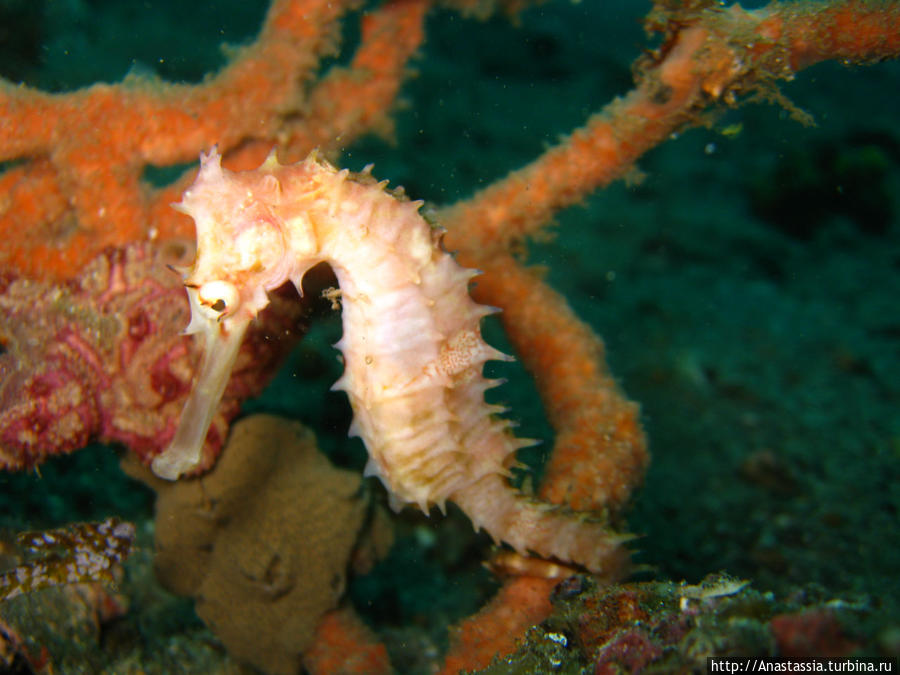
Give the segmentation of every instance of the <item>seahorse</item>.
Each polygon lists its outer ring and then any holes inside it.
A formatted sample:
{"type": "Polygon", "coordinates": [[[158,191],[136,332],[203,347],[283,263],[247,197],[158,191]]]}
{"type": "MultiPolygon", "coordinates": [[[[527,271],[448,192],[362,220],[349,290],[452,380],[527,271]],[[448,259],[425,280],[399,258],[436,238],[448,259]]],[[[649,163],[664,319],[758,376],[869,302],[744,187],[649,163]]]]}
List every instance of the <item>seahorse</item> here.
{"type": "Polygon", "coordinates": [[[479,272],[461,267],[441,245],[441,230],[420,215],[421,201],[412,201],[373,178],[369,169],[359,174],[337,169],[313,153],[297,164],[280,165],[274,151],[256,171],[233,172],[223,168],[216,148],[202,156],[199,174],[175,208],[194,218],[197,235],[197,257],[185,280],[192,316],[186,331],[203,339],[203,363],[171,444],[151,462],[154,473],[172,481],[197,466],[210,421],[227,382],[246,328],[268,302],[267,292],[291,281],[302,294],[303,274],[322,261],[330,265],[339,283],[343,334],[336,346],[342,353],[346,370],[332,388],[346,392],[354,413],[350,434],[361,436],[369,455],[365,473],[381,479],[396,509],[411,502],[426,512],[451,500],[465,512],[474,525],[523,554],[552,557],[614,578],[627,568],[626,536],[611,531],[605,523],[538,501],[517,491],[507,480],[518,449],[531,442],[514,437],[500,407],[485,403],[484,392],[500,383],[482,376],[485,361],[510,359],[482,340],[480,319],[496,310],[476,303],[468,294],[469,282],[479,272]]]}

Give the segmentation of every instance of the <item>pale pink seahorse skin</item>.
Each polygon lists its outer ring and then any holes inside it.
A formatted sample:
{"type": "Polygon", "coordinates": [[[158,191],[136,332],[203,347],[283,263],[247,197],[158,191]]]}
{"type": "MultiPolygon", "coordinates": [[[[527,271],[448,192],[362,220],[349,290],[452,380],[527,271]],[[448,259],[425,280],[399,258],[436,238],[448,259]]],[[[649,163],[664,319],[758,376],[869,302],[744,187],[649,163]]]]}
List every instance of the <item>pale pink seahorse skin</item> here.
{"type": "Polygon", "coordinates": [[[290,280],[300,291],[303,274],[322,261],[332,266],[340,286],[344,337],[335,345],[342,352],[346,370],[334,387],[347,393],[355,415],[350,434],[362,437],[370,455],[365,474],[379,477],[396,506],[415,502],[423,511],[452,499],[478,527],[524,554],[531,552],[580,565],[614,577],[627,566],[626,538],[593,521],[520,494],[506,482],[517,449],[530,443],[514,437],[495,407],[484,402],[483,392],[498,383],[482,376],[484,361],[509,358],[482,341],[479,319],[495,310],[475,303],[468,294],[468,281],[478,273],[460,266],[439,244],[440,232],[419,214],[420,204],[388,190],[369,175],[340,171],[313,155],[298,164],[280,166],[274,153],[255,171],[234,173],[222,168],[217,151],[202,156],[200,174],[176,207],[196,220],[198,257],[185,282],[193,316],[186,332],[198,334],[205,344],[204,362],[173,442],[151,465],[158,476],[173,480],[196,466],[206,433],[247,326],[268,302],[267,293],[290,280]]]}

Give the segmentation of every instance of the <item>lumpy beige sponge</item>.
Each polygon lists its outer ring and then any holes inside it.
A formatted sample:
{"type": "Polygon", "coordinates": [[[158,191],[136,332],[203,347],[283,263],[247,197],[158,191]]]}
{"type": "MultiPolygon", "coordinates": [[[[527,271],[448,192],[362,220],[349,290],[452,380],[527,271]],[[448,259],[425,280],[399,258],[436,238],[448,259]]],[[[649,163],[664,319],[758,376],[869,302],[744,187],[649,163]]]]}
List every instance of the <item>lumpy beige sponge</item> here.
{"type": "Polygon", "coordinates": [[[368,560],[389,546],[390,534],[372,535],[373,512],[358,474],[336,468],[317,450],[313,434],[302,425],[267,415],[254,415],[234,424],[226,449],[213,470],[203,476],[171,483],[156,478],[132,464],[124,468],[157,490],[156,549],[155,565],[158,578],[171,592],[196,598],[197,615],[213,630],[234,657],[271,674],[299,672],[301,654],[311,642],[317,622],[324,613],[336,607],[343,594],[350,563],[368,560]]]}

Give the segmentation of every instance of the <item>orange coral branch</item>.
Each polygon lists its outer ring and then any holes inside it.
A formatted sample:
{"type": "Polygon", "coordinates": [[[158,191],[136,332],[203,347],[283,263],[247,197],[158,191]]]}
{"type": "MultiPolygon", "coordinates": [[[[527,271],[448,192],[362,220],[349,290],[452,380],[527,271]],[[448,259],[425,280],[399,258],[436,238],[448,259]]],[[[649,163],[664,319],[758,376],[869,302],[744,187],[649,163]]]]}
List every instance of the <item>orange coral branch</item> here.
{"type": "Polygon", "coordinates": [[[508,256],[479,262],[485,274],[478,278],[472,295],[479,301],[499,305],[503,310],[501,317],[516,351],[527,369],[534,375],[546,413],[557,435],[540,490],[541,498],[582,511],[616,510],[626,502],[631,492],[641,481],[649,459],[644,436],[640,426],[638,405],[627,400],[605,367],[603,343],[590,328],[579,320],[562,297],[508,256]]]}
{"type": "Polygon", "coordinates": [[[369,675],[381,675],[393,672],[387,652],[383,644],[379,643],[373,633],[352,610],[345,608],[331,611],[323,616],[316,629],[316,636],[312,646],[303,654],[303,666],[313,675],[330,675],[334,673],[369,675]]]}
{"type": "Polygon", "coordinates": [[[452,639],[452,644],[439,675],[450,675],[486,667],[497,654],[501,656],[511,653],[516,647],[516,642],[522,639],[527,629],[547,618],[552,610],[549,595],[559,580],[522,576],[507,581],[494,598],[477,614],[462,622],[452,639]]]}
{"type": "Polygon", "coordinates": [[[428,4],[421,0],[398,0],[387,5],[378,13],[365,16],[362,25],[362,44],[356,53],[350,68],[333,69],[310,93],[307,116],[302,119],[302,124],[292,125],[283,144],[290,149],[284,160],[299,161],[312,147],[321,147],[327,154],[331,150],[343,147],[364,129],[371,129],[383,133],[390,133],[392,123],[387,114],[399,91],[408,60],[424,40],[423,23],[428,4]]]}
{"type": "Polygon", "coordinates": [[[590,118],[585,126],[530,164],[514,172],[465,201],[442,211],[442,222],[449,228],[448,246],[478,252],[486,258],[493,251],[507,250],[513,243],[545,227],[559,210],[580,202],[591,192],[624,175],[639,157],[688,124],[699,122],[702,109],[715,102],[733,103],[739,94],[765,90],[775,78],[790,78],[797,69],[831,58],[860,62],[897,57],[900,52],[900,9],[896,5],[876,2],[834,0],[828,3],[775,3],[750,13],[735,5],[726,11],[716,8],[685,16],[666,16],[669,33],[649,66],[645,66],[636,89],[590,118]]]}
{"type": "Polygon", "coordinates": [[[516,241],[545,227],[559,210],[577,203],[598,187],[622,176],[641,155],[664,140],[687,121],[687,114],[700,94],[702,81],[698,76],[688,76],[694,68],[694,58],[706,41],[706,33],[695,29],[682,36],[652,77],[646,77],[638,87],[624,98],[614,101],[559,145],[549,150],[537,160],[481,191],[467,201],[453,206],[442,213],[442,221],[448,228],[448,246],[478,252],[484,257],[491,251],[507,249],[516,241]]]}
{"type": "Polygon", "coordinates": [[[0,265],[35,277],[62,279],[71,277],[107,245],[121,245],[145,238],[183,236],[191,232],[190,221],[167,208],[184,183],[156,192],[140,179],[147,164],[165,165],[193,160],[199,152],[217,143],[223,153],[236,149],[229,166],[256,165],[277,141],[293,141],[308,153],[310,144],[343,144],[365,130],[384,125],[385,115],[398,90],[405,63],[421,42],[425,2],[411,1],[388,6],[365,21],[363,42],[353,67],[343,77],[337,77],[309,102],[319,118],[308,124],[305,88],[321,58],[335,49],[337,20],[354,3],[319,0],[280,0],[273,4],[257,42],[241,51],[238,57],[210,82],[192,87],[131,78],[119,85],[97,85],[70,94],[50,95],[0,81],[0,160],[27,159],[25,166],[9,171],[0,180],[9,188],[0,207],[0,234],[7,243],[0,255],[0,265]],[[325,95],[345,102],[338,118],[318,103],[325,95]],[[289,121],[300,118],[293,131],[289,121]],[[312,137],[296,129],[313,130],[312,137]]]}
{"type": "Polygon", "coordinates": [[[894,58],[900,53],[900,6],[893,2],[866,0],[835,1],[827,3],[812,2],[782,7],[769,6],[764,10],[769,16],[760,23],[757,30],[759,36],[787,50],[791,69],[795,71],[825,60],[835,59],[858,64],[894,58]]]}
{"type": "Polygon", "coordinates": [[[573,315],[561,297],[516,266],[505,254],[524,238],[547,226],[557,212],[580,201],[597,188],[625,174],[640,156],[689,123],[697,123],[701,109],[717,101],[733,103],[739,93],[764,90],[773,79],[791,77],[794,69],[827,58],[870,60],[900,53],[900,9],[886,9],[882,3],[853,2],[796,4],[774,3],[759,11],[704,9],[685,16],[664,14],[657,28],[669,30],[664,43],[643,70],[637,88],[589,119],[587,125],[528,165],[464,201],[443,210],[439,219],[448,227],[447,243],[465,263],[485,270],[473,294],[481,301],[504,308],[501,317],[521,359],[536,378],[547,414],[558,435],[541,494],[547,500],[581,509],[617,508],[639,481],[648,460],[635,408],[623,398],[602,366],[602,342],[573,315]]]}

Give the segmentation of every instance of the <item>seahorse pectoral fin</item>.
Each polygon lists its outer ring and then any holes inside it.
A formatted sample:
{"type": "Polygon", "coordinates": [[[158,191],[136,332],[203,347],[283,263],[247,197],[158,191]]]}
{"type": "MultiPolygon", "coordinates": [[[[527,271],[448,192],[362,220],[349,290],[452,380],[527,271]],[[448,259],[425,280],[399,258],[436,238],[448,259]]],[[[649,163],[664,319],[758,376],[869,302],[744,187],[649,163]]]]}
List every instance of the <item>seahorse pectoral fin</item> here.
{"type": "Polygon", "coordinates": [[[205,319],[200,326],[195,326],[196,332],[204,334],[204,349],[201,370],[182,412],[178,428],[169,446],[153,460],[151,467],[153,472],[161,478],[173,480],[196,467],[201,460],[203,445],[212,419],[228,381],[246,330],[250,322],[250,318],[229,317],[225,320],[205,319]]]}

